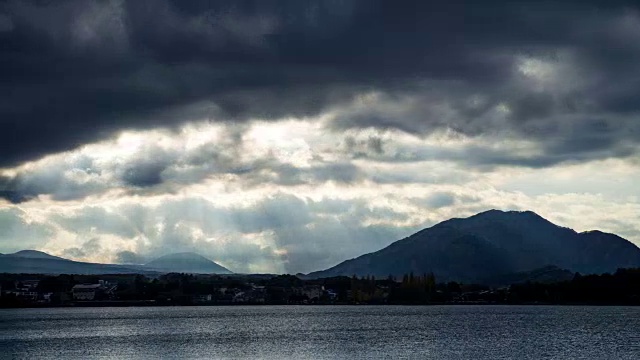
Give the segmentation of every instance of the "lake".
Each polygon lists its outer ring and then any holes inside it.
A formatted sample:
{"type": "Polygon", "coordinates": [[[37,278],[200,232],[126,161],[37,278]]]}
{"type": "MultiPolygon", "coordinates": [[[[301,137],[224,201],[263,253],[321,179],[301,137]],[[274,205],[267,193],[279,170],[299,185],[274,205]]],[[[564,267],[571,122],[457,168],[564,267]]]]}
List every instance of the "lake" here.
{"type": "Polygon", "coordinates": [[[155,307],[8,309],[0,310],[0,358],[124,358],[129,359],[174,358],[355,359],[385,358],[390,359],[575,359],[640,359],[640,307],[509,306],[231,306],[227,307],[155,307]]]}

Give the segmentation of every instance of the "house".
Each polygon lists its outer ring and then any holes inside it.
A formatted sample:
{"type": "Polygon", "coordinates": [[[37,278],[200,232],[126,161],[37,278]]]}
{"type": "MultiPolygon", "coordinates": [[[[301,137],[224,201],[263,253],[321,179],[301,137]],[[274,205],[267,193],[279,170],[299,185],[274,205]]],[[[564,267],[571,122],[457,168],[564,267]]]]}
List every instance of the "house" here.
{"type": "Polygon", "coordinates": [[[8,294],[13,293],[16,297],[33,301],[36,301],[38,297],[38,293],[35,291],[31,291],[23,289],[18,289],[16,290],[11,292],[7,292],[8,294]]]}
{"type": "Polygon", "coordinates": [[[83,301],[90,301],[94,300],[99,297],[103,292],[103,286],[100,284],[77,284],[72,289],[73,299],[83,301]]]}
{"type": "Polygon", "coordinates": [[[15,290],[11,292],[17,297],[30,300],[32,301],[36,301],[38,297],[37,287],[39,283],[39,280],[26,280],[22,281],[15,282],[15,290]]]}
{"type": "Polygon", "coordinates": [[[40,281],[38,280],[24,280],[20,282],[22,285],[22,287],[27,289],[31,291],[35,291],[35,290],[38,286],[40,281]]]}
{"type": "Polygon", "coordinates": [[[73,300],[85,301],[100,300],[108,297],[113,294],[114,290],[116,289],[117,285],[112,285],[105,281],[101,280],[96,284],[80,284],[76,285],[72,288],[73,300]]]}

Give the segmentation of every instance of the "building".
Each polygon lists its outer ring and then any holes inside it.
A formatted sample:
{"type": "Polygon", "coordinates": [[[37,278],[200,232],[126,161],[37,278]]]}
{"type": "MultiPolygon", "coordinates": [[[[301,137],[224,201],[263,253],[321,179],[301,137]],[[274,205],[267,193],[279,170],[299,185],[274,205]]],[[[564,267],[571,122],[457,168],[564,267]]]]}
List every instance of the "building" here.
{"type": "Polygon", "coordinates": [[[84,301],[101,300],[107,298],[112,294],[116,287],[116,285],[111,285],[107,282],[101,280],[96,284],[80,284],[76,285],[72,288],[73,300],[84,301]]]}
{"type": "Polygon", "coordinates": [[[11,292],[17,297],[33,301],[37,301],[38,295],[37,288],[40,280],[25,280],[21,281],[15,282],[15,290],[11,292]]]}
{"type": "Polygon", "coordinates": [[[99,297],[102,292],[102,284],[80,284],[76,285],[72,288],[73,300],[88,301],[94,300],[99,297]]]}
{"type": "Polygon", "coordinates": [[[19,283],[23,286],[22,287],[27,289],[31,291],[35,291],[35,290],[38,286],[40,281],[38,280],[24,280],[19,283]]]}

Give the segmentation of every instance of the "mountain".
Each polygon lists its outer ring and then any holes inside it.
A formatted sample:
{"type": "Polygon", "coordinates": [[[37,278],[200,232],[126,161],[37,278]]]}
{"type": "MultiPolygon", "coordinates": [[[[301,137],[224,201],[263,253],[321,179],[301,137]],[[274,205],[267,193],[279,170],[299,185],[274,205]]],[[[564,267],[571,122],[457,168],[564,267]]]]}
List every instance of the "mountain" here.
{"type": "Polygon", "coordinates": [[[166,255],[156,259],[144,265],[145,269],[163,272],[201,273],[206,274],[214,273],[219,274],[231,274],[232,272],[220,265],[200,255],[189,252],[166,255]]]}
{"type": "Polygon", "coordinates": [[[13,257],[21,258],[42,259],[44,259],[67,260],[62,258],[48,254],[47,253],[35,250],[22,250],[15,253],[9,254],[0,254],[0,256],[13,257]]]}
{"type": "Polygon", "coordinates": [[[137,269],[120,265],[79,262],[56,257],[45,253],[35,252],[41,254],[27,253],[28,256],[24,256],[13,254],[4,255],[0,256],[0,273],[27,273],[50,274],[114,274],[137,273],[148,273],[148,271],[141,271],[137,269]]]}
{"type": "Polygon", "coordinates": [[[356,275],[360,276],[371,275],[382,277],[390,275],[399,276],[411,272],[418,274],[434,272],[438,281],[451,281],[476,282],[508,274],[530,271],[552,265],[575,272],[588,273],[612,272],[621,267],[640,267],[640,249],[630,242],[616,235],[597,231],[578,233],[571,229],[558,226],[530,211],[508,211],[490,210],[464,219],[458,218],[447,220],[396,242],[381,250],[346,261],[326,270],[308,274],[313,278],[356,275]]]}
{"type": "Polygon", "coordinates": [[[207,273],[232,274],[229,270],[199,255],[192,253],[172,254],[157,259],[145,265],[126,265],[93,263],[73,261],[34,250],[24,250],[11,254],[0,254],[0,273],[27,273],[50,274],[84,274],[88,275],[95,274],[154,274],[170,272],[207,273]]]}
{"type": "Polygon", "coordinates": [[[556,266],[551,265],[545,267],[536,269],[529,271],[511,273],[494,276],[478,281],[479,283],[496,287],[506,286],[514,284],[529,282],[542,283],[554,283],[572,280],[575,276],[575,273],[568,270],[559,268],[556,266]]]}

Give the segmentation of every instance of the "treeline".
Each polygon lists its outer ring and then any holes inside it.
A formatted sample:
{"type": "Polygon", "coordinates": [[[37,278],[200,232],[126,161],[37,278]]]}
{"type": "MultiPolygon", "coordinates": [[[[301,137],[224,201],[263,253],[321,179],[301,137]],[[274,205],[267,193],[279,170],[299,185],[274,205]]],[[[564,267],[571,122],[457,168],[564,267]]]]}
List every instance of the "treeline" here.
{"type": "Polygon", "coordinates": [[[527,282],[499,288],[492,288],[482,285],[451,282],[438,284],[435,274],[407,274],[400,278],[389,277],[382,279],[371,277],[337,277],[321,279],[304,280],[292,275],[208,275],[168,274],[153,278],[140,275],[104,275],[98,276],[64,275],[54,276],[23,274],[0,274],[1,295],[0,306],[4,307],[69,305],[74,303],[72,289],[74,285],[103,282],[110,284],[112,291],[95,300],[129,302],[133,304],[141,302],[163,305],[222,304],[583,304],[606,305],[640,305],[640,269],[621,269],[612,274],[582,276],[577,273],[572,280],[552,283],[527,282]],[[17,290],[23,287],[25,282],[38,283],[31,291],[39,295],[34,299],[21,298],[17,290]],[[43,300],[46,293],[48,301],[43,300]]]}
{"type": "Polygon", "coordinates": [[[387,280],[381,281],[368,277],[351,279],[352,301],[356,303],[417,304],[453,304],[457,303],[480,304],[573,304],[596,305],[640,305],[640,267],[630,269],[619,269],[614,274],[587,275],[575,274],[572,280],[567,281],[543,283],[539,282],[524,282],[498,288],[477,284],[464,284],[455,282],[437,283],[434,274],[426,274],[419,276],[407,274],[399,281],[390,276],[387,280]]]}
{"type": "Polygon", "coordinates": [[[512,303],[535,303],[558,304],[581,304],[604,305],[640,305],[640,268],[633,269],[620,269],[613,274],[593,275],[583,276],[577,273],[571,281],[544,284],[540,283],[529,283],[510,285],[508,301],[512,303]]]}
{"type": "MultiPolygon", "coordinates": [[[[359,278],[354,275],[350,280],[349,299],[355,303],[368,303],[377,304],[381,303],[404,304],[412,304],[429,303],[433,301],[442,301],[438,296],[438,286],[434,273],[419,275],[415,275],[411,273],[403,276],[400,281],[391,275],[386,279],[382,280],[378,280],[374,277],[365,277],[359,278]]],[[[441,284],[440,289],[446,288],[446,285],[441,284]]]]}

